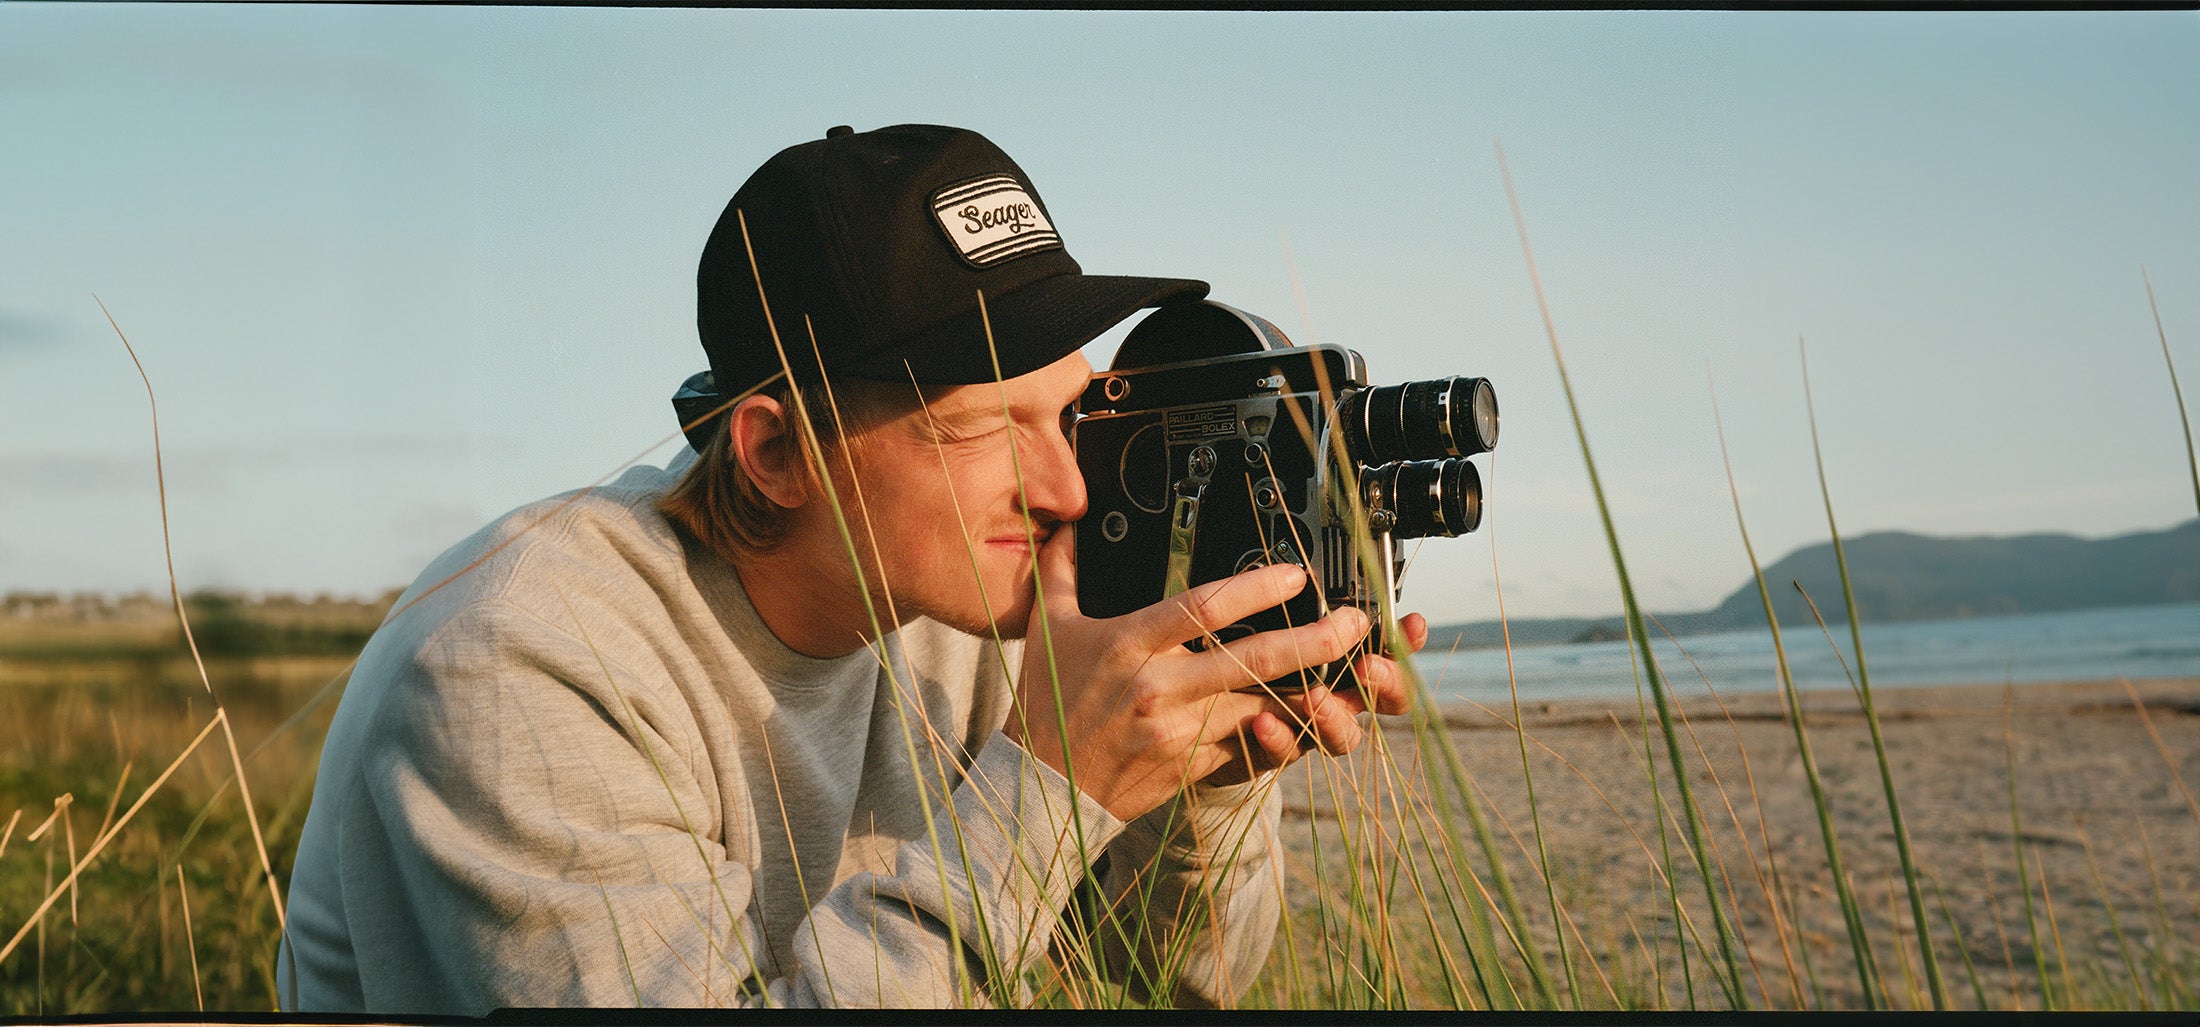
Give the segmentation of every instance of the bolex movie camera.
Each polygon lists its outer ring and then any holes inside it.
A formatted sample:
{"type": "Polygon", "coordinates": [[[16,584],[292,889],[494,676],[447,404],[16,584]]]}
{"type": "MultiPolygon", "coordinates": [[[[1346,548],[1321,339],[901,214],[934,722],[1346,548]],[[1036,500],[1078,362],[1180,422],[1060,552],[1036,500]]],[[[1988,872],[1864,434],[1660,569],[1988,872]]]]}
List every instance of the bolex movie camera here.
{"type": "MultiPolygon", "coordinates": [[[[1221,643],[1266,630],[1310,623],[1343,604],[1361,607],[1374,627],[1358,648],[1320,671],[1320,683],[1350,687],[1348,668],[1360,651],[1386,652],[1385,607],[1397,600],[1406,540],[1471,532],[1481,521],[1481,477],[1467,457],[1493,449],[1498,433],[1497,397],[1487,379],[1454,377],[1370,388],[1362,355],[1339,345],[1295,346],[1267,320],[1210,300],[1160,308],[1133,327],[1107,370],[1095,374],[1080,399],[1072,439],[1091,505],[1077,532],[1078,593],[1082,613],[1095,617],[1123,615],[1200,584],[1269,563],[1295,563],[1308,570],[1310,586],[1284,604],[1212,632],[1221,643]]],[[[1267,685],[1294,690],[1314,682],[1311,670],[1267,685]]]]}

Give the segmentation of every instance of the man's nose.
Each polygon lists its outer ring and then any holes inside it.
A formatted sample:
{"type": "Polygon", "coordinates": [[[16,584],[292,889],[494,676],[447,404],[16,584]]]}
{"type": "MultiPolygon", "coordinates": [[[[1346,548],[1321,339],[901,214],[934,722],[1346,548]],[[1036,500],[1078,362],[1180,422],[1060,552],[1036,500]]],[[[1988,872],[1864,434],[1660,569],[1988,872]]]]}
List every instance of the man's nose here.
{"type": "Polygon", "coordinates": [[[1027,451],[1024,469],[1024,498],[1026,512],[1036,520],[1067,522],[1081,520],[1088,508],[1088,498],[1082,476],[1068,439],[1057,432],[1049,432],[1045,442],[1027,451]]]}

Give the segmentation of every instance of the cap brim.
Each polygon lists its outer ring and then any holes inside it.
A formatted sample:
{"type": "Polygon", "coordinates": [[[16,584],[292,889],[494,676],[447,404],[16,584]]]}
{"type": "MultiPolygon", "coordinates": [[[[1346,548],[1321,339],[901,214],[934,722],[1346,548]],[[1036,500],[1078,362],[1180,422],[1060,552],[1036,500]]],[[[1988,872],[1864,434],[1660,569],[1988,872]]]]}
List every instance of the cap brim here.
{"type": "Polygon", "coordinates": [[[1003,296],[984,296],[985,317],[975,310],[891,345],[891,356],[856,362],[846,373],[866,380],[914,381],[924,384],[967,384],[1009,379],[1043,368],[1070,354],[1141,309],[1204,298],[1209,284],[1196,280],[1069,274],[1040,279],[1003,296]]]}

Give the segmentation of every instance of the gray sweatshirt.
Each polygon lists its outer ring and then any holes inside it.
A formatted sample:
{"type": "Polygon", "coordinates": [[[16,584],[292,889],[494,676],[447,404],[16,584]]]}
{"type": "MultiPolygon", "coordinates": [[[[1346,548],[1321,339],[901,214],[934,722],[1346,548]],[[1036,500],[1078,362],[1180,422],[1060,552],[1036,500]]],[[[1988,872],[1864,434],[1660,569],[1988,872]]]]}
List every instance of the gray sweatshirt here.
{"type": "MultiPolygon", "coordinates": [[[[1280,899],[1274,852],[1279,800],[1269,783],[1191,791],[1126,825],[1001,734],[1022,652],[921,619],[846,657],[818,660],[788,650],[760,621],[735,570],[676,529],[652,507],[693,454],[665,469],[635,468],[610,485],[522,507],[452,548],[425,570],[363,652],[330,729],[293,873],[277,989],[287,1010],[479,1014],[500,1006],[954,1005],[1021,1001],[1069,981],[1069,1001],[1228,1004],[1253,981],[1272,940],[1280,899]],[[1093,867],[1103,917],[1061,915],[1093,867]],[[1095,979],[1127,981],[1127,993],[1090,986],[1095,979]]],[[[750,582],[756,588],[802,588],[802,582],[750,582]]]]}

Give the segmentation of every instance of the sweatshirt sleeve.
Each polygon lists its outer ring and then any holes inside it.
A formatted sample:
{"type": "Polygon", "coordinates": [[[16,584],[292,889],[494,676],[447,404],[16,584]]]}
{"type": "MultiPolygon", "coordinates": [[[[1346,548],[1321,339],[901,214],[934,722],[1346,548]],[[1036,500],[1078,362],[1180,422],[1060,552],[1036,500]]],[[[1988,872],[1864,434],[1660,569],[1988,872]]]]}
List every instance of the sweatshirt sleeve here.
{"type": "Polygon", "coordinates": [[[1100,885],[1108,904],[1098,932],[1102,956],[1138,1000],[1185,1008],[1233,1007],[1248,989],[1266,961],[1280,914],[1281,895],[1277,861],[1281,798],[1272,773],[1241,785],[1193,788],[1132,821],[1110,847],[1100,885]]]}
{"type": "Polygon", "coordinates": [[[859,874],[815,897],[785,966],[766,958],[749,857],[757,827],[744,796],[725,794],[676,695],[606,664],[599,651],[526,624],[477,633],[461,620],[425,640],[380,698],[345,819],[339,871],[366,1010],[478,1014],[504,1006],[955,1005],[979,1002],[1044,958],[1057,915],[1090,861],[1124,826],[997,733],[933,812],[928,836],[901,845],[887,874],[859,874]]]}

